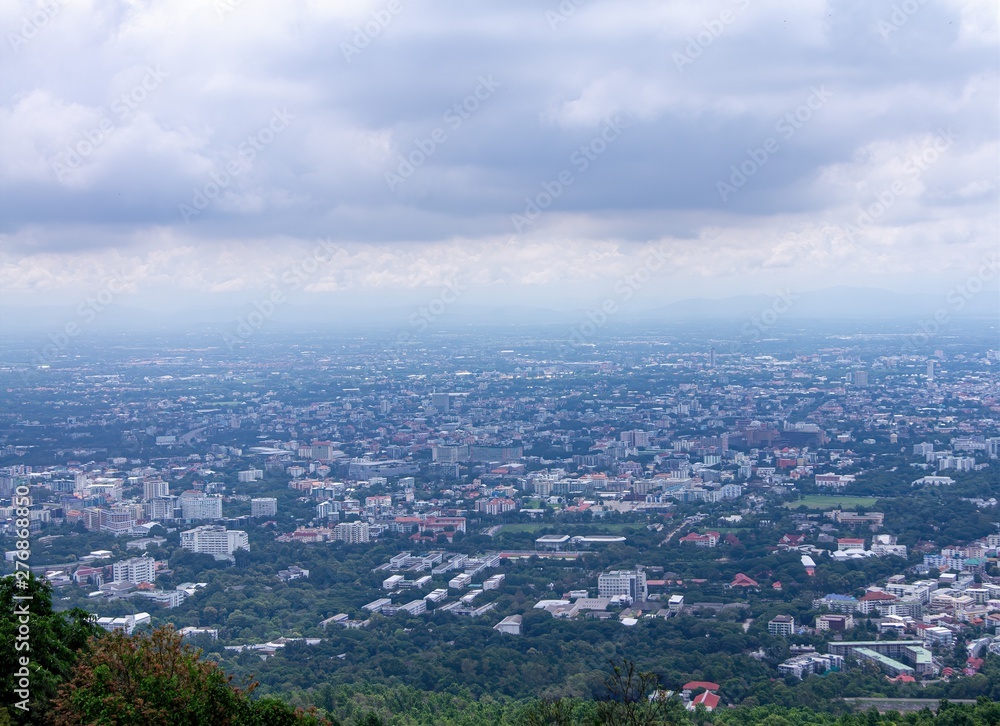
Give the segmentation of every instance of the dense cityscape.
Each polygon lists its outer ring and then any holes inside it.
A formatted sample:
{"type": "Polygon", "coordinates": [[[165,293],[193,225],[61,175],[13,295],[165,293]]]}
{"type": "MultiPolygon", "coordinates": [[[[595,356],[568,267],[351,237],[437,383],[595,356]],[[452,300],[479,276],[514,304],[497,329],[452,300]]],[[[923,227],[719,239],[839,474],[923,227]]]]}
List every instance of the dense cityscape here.
{"type": "Polygon", "coordinates": [[[135,634],[168,624],[233,674],[258,678],[262,691],[342,716],[391,685],[498,700],[599,698],[609,659],[657,670],[662,690],[698,712],[740,705],[818,706],[831,688],[842,705],[870,700],[997,697],[989,663],[1000,662],[1000,528],[997,493],[1000,446],[1000,357],[992,327],[971,324],[959,335],[942,336],[926,351],[907,351],[905,333],[820,334],[807,326],[735,347],[681,325],[665,333],[633,328],[566,349],[547,330],[433,334],[395,347],[378,338],[275,335],[235,353],[208,335],[121,344],[107,338],[41,365],[26,364],[30,349],[9,348],[0,425],[0,514],[8,573],[27,572],[50,586],[56,610],[82,608],[100,629],[135,634]],[[27,524],[30,557],[13,545],[27,524]]]}
{"type": "Polygon", "coordinates": [[[289,0],[4,0],[0,15],[0,726],[1000,726],[1000,4],[978,0],[289,0]]]}

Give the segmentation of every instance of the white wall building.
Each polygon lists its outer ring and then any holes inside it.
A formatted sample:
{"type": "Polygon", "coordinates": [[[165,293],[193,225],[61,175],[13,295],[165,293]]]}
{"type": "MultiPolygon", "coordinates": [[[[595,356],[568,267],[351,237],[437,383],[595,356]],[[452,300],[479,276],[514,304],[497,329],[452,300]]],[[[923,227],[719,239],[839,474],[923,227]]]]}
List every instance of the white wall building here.
{"type": "Polygon", "coordinates": [[[257,517],[274,516],[277,512],[277,498],[264,497],[262,498],[251,498],[251,517],[257,517]]]}
{"type": "Polygon", "coordinates": [[[342,541],[349,544],[364,543],[370,542],[370,535],[369,524],[362,522],[344,522],[337,525],[334,529],[334,539],[342,541]]]}
{"type": "Polygon", "coordinates": [[[204,525],[181,533],[180,538],[182,548],[198,553],[210,554],[218,558],[230,558],[237,549],[250,550],[247,532],[238,530],[227,530],[224,526],[216,525],[204,525]]]}
{"type": "Polygon", "coordinates": [[[123,581],[137,584],[142,583],[153,583],[155,579],[155,560],[150,557],[137,557],[113,563],[113,581],[123,581]]]}
{"type": "Polygon", "coordinates": [[[158,479],[153,479],[143,481],[143,495],[145,500],[151,500],[160,497],[165,497],[169,495],[169,487],[168,482],[158,479]]]}
{"type": "Polygon", "coordinates": [[[609,598],[621,595],[628,595],[634,602],[646,600],[648,593],[645,573],[639,569],[634,571],[613,571],[601,574],[598,579],[598,593],[601,598],[609,598]]]}
{"type": "Polygon", "coordinates": [[[190,494],[185,492],[178,499],[181,509],[181,518],[189,520],[216,520],[222,518],[222,497],[217,495],[209,496],[202,494],[190,494]]]}

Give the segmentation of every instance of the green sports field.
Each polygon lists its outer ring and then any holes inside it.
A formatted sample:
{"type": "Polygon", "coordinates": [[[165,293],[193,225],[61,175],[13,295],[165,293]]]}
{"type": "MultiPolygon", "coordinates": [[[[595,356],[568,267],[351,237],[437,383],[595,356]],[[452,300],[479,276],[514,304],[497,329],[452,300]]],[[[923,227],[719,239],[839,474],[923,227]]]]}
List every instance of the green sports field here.
{"type": "Polygon", "coordinates": [[[838,508],[849,510],[861,507],[869,508],[875,505],[877,500],[873,497],[821,495],[808,495],[797,501],[784,503],[784,507],[793,509],[802,506],[812,509],[834,509],[838,508]]]}
{"type": "Polygon", "coordinates": [[[534,532],[546,528],[564,529],[566,534],[583,534],[583,529],[588,534],[595,534],[599,532],[608,532],[618,535],[624,532],[634,531],[643,529],[644,525],[639,523],[596,523],[591,525],[571,524],[557,524],[550,522],[540,522],[538,523],[524,523],[503,525],[501,532],[534,532]]]}

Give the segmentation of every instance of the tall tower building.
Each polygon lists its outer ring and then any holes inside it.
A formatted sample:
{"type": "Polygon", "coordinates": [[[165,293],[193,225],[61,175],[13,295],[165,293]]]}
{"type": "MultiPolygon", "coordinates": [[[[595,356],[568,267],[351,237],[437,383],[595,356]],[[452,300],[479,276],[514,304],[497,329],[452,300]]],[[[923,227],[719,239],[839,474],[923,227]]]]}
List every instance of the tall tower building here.
{"type": "Polygon", "coordinates": [[[150,479],[143,482],[144,499],[151,500],[157,498],[169,496],[169,487],[168,482],[157,479],[150,479]]]}
{"type": "Polygon", "coordinates": [[[934,381],[935,371],[934,372],[935,364],[935,360],[928,360],[927,365],[927,371],[926,376],[929,383],[934,381]]]}

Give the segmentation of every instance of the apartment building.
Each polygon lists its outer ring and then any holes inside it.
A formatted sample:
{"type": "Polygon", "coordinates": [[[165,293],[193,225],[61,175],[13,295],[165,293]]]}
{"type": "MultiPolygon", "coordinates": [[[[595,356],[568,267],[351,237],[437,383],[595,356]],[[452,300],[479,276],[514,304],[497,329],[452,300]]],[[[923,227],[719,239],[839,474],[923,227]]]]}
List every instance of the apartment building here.
{"type": "Polygon", "coordinates": [[[198,553],[210,554],[219,559],[232,558],[234,552],[238,549],[250,550],[247,532],[238,530],[229,530],[225,527],[220,525],[203,525],[187,531],[181,532],[180,539],[181,547],[190,551],[198,553]]]}

